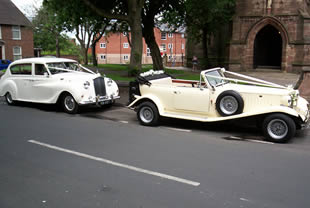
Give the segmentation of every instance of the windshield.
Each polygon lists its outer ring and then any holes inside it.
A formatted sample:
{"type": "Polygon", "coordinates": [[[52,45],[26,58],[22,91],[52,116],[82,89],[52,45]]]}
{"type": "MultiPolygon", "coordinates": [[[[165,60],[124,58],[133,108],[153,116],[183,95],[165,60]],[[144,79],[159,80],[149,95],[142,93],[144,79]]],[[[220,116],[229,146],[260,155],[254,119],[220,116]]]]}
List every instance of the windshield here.
{"type": "Polygon", "coordinates": [[[215,71],[210,71],[205,73],[205,75],[208,81],[211,86],[216,86],[227,83],[228,82],[223,79],[220,78],[222,77],[223,77],[219,71],[217,70],[213,70],[215,71]],[[219,78],[217,78],[218,76],[219,78]]]}
{"type": "Polygon", "coordinates": [[[55,63],[47,63],[48,68],[51,74],[64,73],[69,71],[67,70],[71,70],[78,71],[79,69],[78,65],[74,62],[59,62],[55,63]]]}

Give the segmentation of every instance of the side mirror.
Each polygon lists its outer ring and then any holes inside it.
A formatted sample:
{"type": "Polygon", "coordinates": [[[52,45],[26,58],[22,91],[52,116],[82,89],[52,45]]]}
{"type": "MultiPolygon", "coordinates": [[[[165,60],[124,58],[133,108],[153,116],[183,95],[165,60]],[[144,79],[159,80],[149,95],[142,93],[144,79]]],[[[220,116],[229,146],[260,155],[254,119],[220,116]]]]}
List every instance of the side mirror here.
{"type": "Polygon", "coordinates": [[[47,78],[49,78],[49,74],[46,72],[44,72],[44,76],[47,78]]]}

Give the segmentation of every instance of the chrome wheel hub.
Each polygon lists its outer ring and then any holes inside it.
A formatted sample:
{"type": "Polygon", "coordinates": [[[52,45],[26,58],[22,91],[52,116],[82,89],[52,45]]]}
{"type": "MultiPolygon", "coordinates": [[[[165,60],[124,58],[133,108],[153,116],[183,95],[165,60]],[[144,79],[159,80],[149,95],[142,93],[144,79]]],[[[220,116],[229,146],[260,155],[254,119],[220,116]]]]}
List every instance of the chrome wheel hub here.
{"type": "Polygon", "coordinates": [[[280,139],[284,138],[287,134],[288,132],[288,128],[287,123],[280,119],[275,119],[271,121],[270,121],[267,127],[268,133],[272,138],[276,139],[280,139]]]}
{"type": "Polygon", "coordinates": [[[75,106],[76,105],[74,100],[73,97],[69,96],[66,96],[64,100],[64,104],[67,110],[70,111],[74,110],[75,106]]]}
{"type": "Polygon", "coordinates": [[[151,108],[147,106],[144,106],[140,111],[139,116],[141,120],[145,123],[149,123],[152,122],[152,121],[154,117],[154,116],[153,112],[151,108]]]}
{"type": "Polygon", "coordinates": [[[237,111],[238,107],[238,102],[235,97],[231,96],[225,96],[225,98],[224,96],[222,100],[221,98],[220,104],[220,108],[224,114],[225,113],[227,115],[231,115],[235,113],[237,111]]]}

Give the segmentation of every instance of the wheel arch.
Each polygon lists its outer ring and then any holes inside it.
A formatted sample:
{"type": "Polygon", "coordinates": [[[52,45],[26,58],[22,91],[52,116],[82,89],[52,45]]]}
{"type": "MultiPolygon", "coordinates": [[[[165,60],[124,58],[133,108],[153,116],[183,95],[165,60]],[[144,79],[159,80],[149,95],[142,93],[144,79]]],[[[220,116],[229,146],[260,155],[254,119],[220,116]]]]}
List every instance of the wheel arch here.
{"type": "Polygon", "coordinates": [[[302,127],[302,123],[303,123],[302,119],[298,114],[292,113],[290,111],[290,113],[283,111],[278,111],[274,112],[270,112],[265,114],[257,115],[258,118],[262,121],[268,116],[272,114],[282,114],[287,116],[291,118],[294,122],[296,126],[296,129],[301,129],[302,127]]]}
{"type": "Polygon", "coordinates": [[[18,92],[16,84],[12,81],[7,81],[9,82],[4,83],[3,89],[1,91],[1,96],[3,96],[7,94],[9,92],[11,95],[13,100],[17,100],[18,96],[17,97],[18,92]]]}
{"type": "Polygon", "coordinates": [[[56,103],[60,103],[64,95],[68,94],[72,95],[75,100],[75,98],[74,96],[71,92],[67,91],[63,91],[61,92],[60,92],[57,98],[56,103]]]}
{"type": "Polygon", "coordinates": [[[151,102],[156,106],[159,113],[161,116],[163,113],[163,107],[160,102],[160,101],[157,97],[151,96],[144,96],[146,97],[141,97],[137,99],[127,107],[134,108],[136,109],[141,103],[148,101],[151,102]]]}

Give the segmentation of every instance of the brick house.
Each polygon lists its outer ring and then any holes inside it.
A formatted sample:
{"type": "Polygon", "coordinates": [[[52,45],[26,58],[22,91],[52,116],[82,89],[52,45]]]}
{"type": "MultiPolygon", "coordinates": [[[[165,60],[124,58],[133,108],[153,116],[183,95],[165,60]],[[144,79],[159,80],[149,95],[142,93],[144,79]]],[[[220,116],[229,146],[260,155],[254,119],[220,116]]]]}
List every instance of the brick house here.
{"type": "Polygon", "coordinates": [[[229,48],[229,68],[232,70],[246,70],[258,68],[267,68],[278,69],[289,72],[297,72],[310,67],[310,0],[237,0],[236,14],[233,20],[232,31],[232,39],[229,48]]]}
{"type": "Polygon", "coordinates": [[[15,60],[27,57],[34,57],[33,38],[33,32],[31,23],[15,5],[9,0],[0,0],[0,59],[4,59],[15,60]]]}
{"type": "MultiPolygon", "coordinates": [[[[97,58],[99,64],[104,64],[108,63],[115,64],[124,64],[129,63],[130,59],[130,54],[131,50],[126,33],[121,33],[110,33],[102,37],[98,42],[96,46],[96,50],[97,58]]],[[[181,30],[171,33],[164,27],[160,28],[154,28],[154,30],[156,41],[160,49],[162,56],[167,55],[167,64],[174,65],[183,65],[185,58],[185,48],[186,40],[184,34],[184,30],[181,30]]],[[[142,64],[152,64],[152,60],[149,49],[143,38],[143,47],[142,64]]],[[[130,38],[130,32],[129,35],[130,38]]]]}

